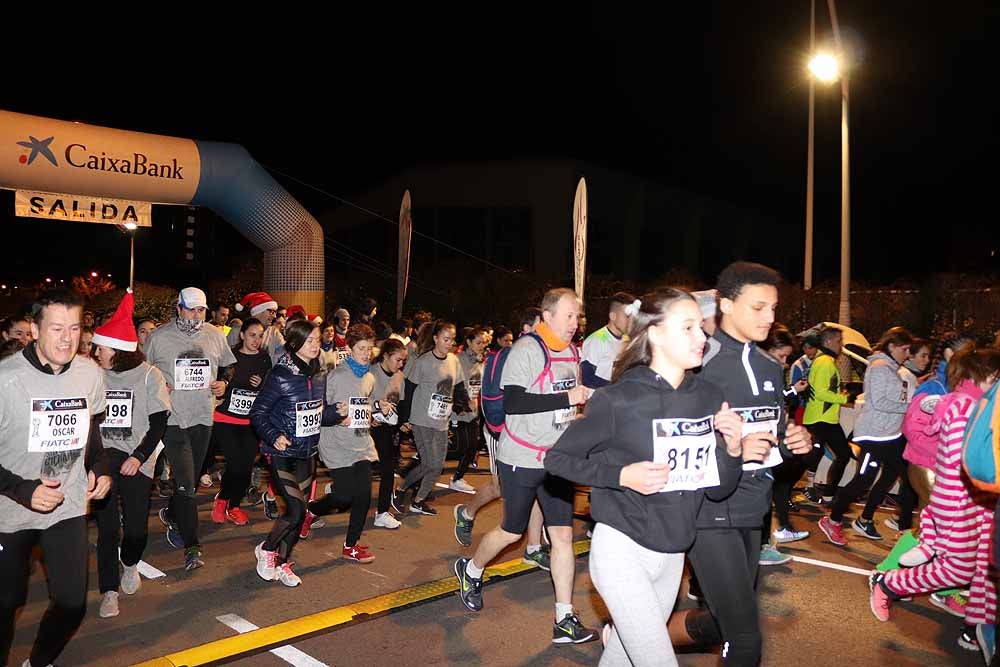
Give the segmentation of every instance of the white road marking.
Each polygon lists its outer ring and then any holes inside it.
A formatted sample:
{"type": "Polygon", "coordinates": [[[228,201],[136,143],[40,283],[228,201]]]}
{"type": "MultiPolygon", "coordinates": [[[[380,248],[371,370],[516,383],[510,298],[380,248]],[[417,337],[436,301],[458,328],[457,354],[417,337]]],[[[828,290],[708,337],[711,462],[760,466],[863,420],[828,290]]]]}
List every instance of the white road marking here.
{"type": "Polygon", "coordinates": [[[373,575],[384,578],[389,578],[385,575],[369,570],[365,568],[360,568],[361,570],[373,575]]]}
{"type": "MultiPolygon", "coordinates": [[[[166,574],[141,559],[136,565],[139,573],[141,575],[148,579],[153,579],[165,577],[166,574]]],[[[121,556],[121,550],[119,547],[119,560],[121,556]]]]}
{"type": "MultiPolygon", "coordinates": [[[[285,646],[270,650],[270,652],[295,667],[329,667],[328,665],[315,659],[296,648],[291,646],[285,646]]],[[[218,621],[241,634],[260,629],[257,626],[235,614],[226,614],[216,617],[218,621]]]]}
{"type": "Polygon", "coordinates": [[[866,577],[871,574],[871,570],[866,570],[859,568],[802,557],[796,556],[792,556],[793,560],[799,562],[838,570],[850,573],[858,574],[866,577]]]}

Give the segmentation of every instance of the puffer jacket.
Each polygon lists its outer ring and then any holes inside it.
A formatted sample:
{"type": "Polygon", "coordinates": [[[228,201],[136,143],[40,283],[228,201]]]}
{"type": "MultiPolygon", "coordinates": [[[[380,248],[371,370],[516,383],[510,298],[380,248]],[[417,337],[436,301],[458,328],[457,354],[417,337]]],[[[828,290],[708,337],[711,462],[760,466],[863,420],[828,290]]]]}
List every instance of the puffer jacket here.
{"type": "Polygon", "coordinates": [[[251,425],[261,441],[261,452],[268,455],[295,458],[307,458],[316,454],[320,437],[318,427],[314,436],[296,437],[296,404],[318,400],[323,408],[322,425],[333,425],[343,420],[337,413],[335,406],[328,406],[325,401],[327,374],[315,363],[309,366],[307,373],[304,364],[299,364],[286,352],[281,355],[264,380],[250,412],[251,425]],[[290,440],[290,444],[283,452],[274,448],[274,443],[281,434],[290,440]]]}
{"type": "Polygon", "coordinates": [[[935,403],[926,399],[936,396],[941,396],[947,393],[945,369],[946,363],[941,361],[935,376],[927,380],[919,386],[913,400],[908,408],[903,422],[902,431],[907,440],[903,456],[908,462],[929,468],[933,468],[935,464],[938,441],[937,431],[931,427],[932,417],[935,403]]]}

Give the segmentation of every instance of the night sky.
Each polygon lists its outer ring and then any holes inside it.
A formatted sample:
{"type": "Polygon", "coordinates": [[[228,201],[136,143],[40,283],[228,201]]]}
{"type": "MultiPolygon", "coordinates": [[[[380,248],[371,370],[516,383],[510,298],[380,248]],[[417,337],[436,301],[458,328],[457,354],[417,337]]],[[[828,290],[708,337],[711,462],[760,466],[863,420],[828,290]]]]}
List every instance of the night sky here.
{"type": "MultiPolygon", "coordinates": [[[[254,28],[243,32],[233,21],[192,14],[118,28],[101,23],[102,40],[83,39],[100,21],[46,28],[49,40],[22,30],[4,46],[19,64],[0,89],[0,108],[126,129],[242,144],[263,164],[348,199],[407,166],[467,158],[563,157],[590,161],[757,211],[776,222],[759,233],[781,250],[767,255],[791,280],[801,281],[808,98],[805,70],[809,36],[809,1],[790,1],[666,3],[659,11],[613,2],[504,4],[489,12],[460,5],[395,13],[387,5],[363,14],[283,15],[280,6],[245,11],[254,28]]],[[[953,3],[839,1],[840,24],[857,61],[851,75],[853,270],[858,279],[887,282],[912,273],[1000,268],[990,251],[1000,247],[994,204],[1000,143],[995,45],[1000,34],[1000,5],[972,0],[953,3]]],[[[840,87],[817,88],[816,281],[836,281],[839,268],[840,182],[840,87]]],[[[14,220],[10,196],[0,202],[4,238],[26,247],[52,243],[50,258],[95,238],[98,246],[117,243],[115,228],[14,220]],[[42,224],[56,226],[61,233],[39,238],[42,224]]],[[[336,203],[281,176],[275,177],[316,216],[336,203]]],[[[818,41],[831,41],[826,1],[817,3],[818,41]]],[[[32,274],[31,263],[7,261],[0,273],[32,274]]],[[[101,259],[89,256],[67,262],[76,274],[101,259]]]]}

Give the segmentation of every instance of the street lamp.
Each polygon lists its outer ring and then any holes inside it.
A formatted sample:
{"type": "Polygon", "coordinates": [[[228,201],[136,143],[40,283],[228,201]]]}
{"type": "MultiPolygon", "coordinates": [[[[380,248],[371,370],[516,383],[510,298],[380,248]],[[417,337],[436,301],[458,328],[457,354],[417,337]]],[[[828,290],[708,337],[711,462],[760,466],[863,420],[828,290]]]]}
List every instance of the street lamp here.
{"type": "Polygon", "coordinates": [[[840,76],[840,63],[838,59],[832,55],[827,53],[818,53],[812,57],[808,65],[808,69],[815,78],[824,83],[831,83],[836,81],[840,76]]]}

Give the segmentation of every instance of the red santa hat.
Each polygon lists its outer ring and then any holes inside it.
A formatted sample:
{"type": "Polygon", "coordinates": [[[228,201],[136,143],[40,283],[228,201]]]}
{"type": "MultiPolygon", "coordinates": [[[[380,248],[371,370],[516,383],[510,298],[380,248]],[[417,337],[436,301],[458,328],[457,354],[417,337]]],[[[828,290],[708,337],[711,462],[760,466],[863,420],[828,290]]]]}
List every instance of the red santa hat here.
{"type": "Polygon", "coordinates": [[[267,292],[255,292],[247,295],[239,302],[235,304],[235,308],[239,313],[245,310],[249,310],[251,316],[255,316],[265,311],[273,309],[277,310],[277,303],[267,292]]]}
{"type": "Polygon", "coordinates": [[[95,330],[92,343],[123,351],[133,351],[137,349],[138,341],[135,327],[133,322],[134,299],[131,289],[128,289],[112,317],[105,323],[95,330]]]}
{"type": "Polygon", "coordinates": [[[299,313],[305,318],[306,314],[304,307],[298,304],[288,306],[286,310],[286,319],[290,320],[299,313]]]}
{"type": "Polygon", "coordinates": [[[314,314],[307,314],[307,319],[311,322],[317,325],[317,326],[323,324],[323,319],[321,316],[314,314]]]}

